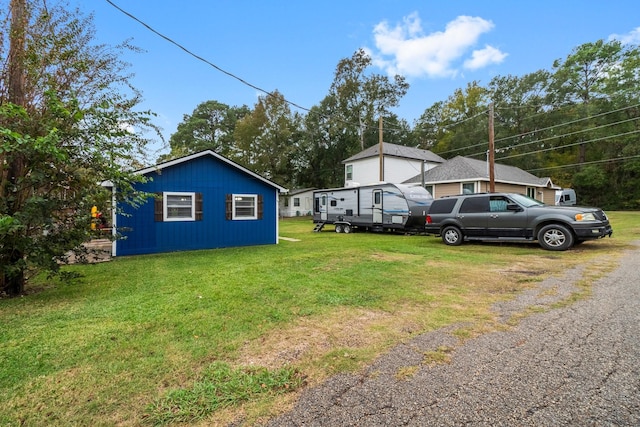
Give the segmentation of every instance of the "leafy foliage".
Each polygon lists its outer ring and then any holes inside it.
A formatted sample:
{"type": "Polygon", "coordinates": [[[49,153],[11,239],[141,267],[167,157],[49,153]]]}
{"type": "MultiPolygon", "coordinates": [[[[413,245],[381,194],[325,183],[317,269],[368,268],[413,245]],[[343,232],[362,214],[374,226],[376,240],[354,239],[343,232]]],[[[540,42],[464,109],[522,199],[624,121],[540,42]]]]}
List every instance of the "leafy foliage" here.
{"type": "MultiPolygon", "coordinates": [[[[21,104],[15,104],[8,91],[9,79],[7,72],[0,73],[0,162],[2,169],[0,188],[0,289],[14,295],[22,292],[26,272],[43,268],[55,272],[69,250],[76,248],[89,237],[91,206],[97,205],[106,210],[110,196],[99,184],[106,179],[118,186],[121,199],[134,202],[142,196],[133,192],[132,185],[138,178],[122,170],[134,168],[139,163],[146,141],[136,130],[154,128],[150,121],[151,113],[134,111],[140,96],[128,83],[118,52],[128,48],[127,44],[116,48],[92,44],[93,30],[91,17],[84,17],[77,11],[70,12],[65,2],[39,7],[36,2],[29,2],[26,23],[24,50],[19,66],[24,76],[21,104]]],[[[1,35],[11,34],[9,28],[3,28],[1,35]]],[[[15,60],[2,62],[15,66],[15,60]]]]}

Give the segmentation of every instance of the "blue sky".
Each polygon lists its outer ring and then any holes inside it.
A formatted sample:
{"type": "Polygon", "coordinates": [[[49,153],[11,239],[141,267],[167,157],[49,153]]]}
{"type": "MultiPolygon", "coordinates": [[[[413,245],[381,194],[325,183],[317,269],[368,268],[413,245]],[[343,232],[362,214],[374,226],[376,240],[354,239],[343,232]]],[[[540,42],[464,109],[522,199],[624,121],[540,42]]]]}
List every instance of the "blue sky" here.
{"type": "MultiPolygon", "coordinates": [[[[576,47],[584,43],[615,37],[625,42],[640,44],[640,3],[636,0],[558,0],[554,1],[462,0],[439,1],[425,0],[350,0],[297,1],[195,0],[173,1],[111,0],[117,5],[154,29],[219,67],[266,91],[278,90],[290,101],[307,108],[317,105],[328,92],[338,62],[363,47],[374,57],[376,73],[399,73],[406,77],[411,86],[395,112],[412,124],[427,108],[475,80],[484,86],[496,75],[522,75],[542,69],[550,69],[555,59],[564,58],[576,47]]],[[[159,114],[156,120],[167,140],[186,114],[190,114],[201,101],[214,100],[233,106],[247,105],[253,107],[260,92],[194,58],[147,29],[103,0],[76,0],[76,4],[84,13],[94,13],[98,42],[115,45],[129,38],[145,52],[126,57],[135,76],[132,83],[144,93],[144,108],[159,114]]],[[[169,151],[158,142],[151,149],[151,158],[169,151]]]]}

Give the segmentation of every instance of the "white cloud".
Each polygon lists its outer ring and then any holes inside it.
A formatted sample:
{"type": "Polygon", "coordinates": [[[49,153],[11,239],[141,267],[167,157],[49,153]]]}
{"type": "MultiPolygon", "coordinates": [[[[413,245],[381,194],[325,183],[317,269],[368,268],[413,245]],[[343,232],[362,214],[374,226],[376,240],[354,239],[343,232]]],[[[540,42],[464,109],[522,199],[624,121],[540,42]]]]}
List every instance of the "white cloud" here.
{"type": "MultiPolygon", "coordinates": [[[[472,47],[476,44],[481,35],[493,29],[494,23],[478,17],[460,16],[447,24],[444,31],[439,31],[424,35],[419,14],[415,12],[404,18],[402,23],[392,27],[385,21],[376,25],[373,32],[376,47],[379,52],[370,52],[375,65],[385,70],[390,74],[399,74],[409,77],[454,77],[460,72],[455,68],[472,47]]],[[[476,69],[489,64],[502,62],[506,54],[493,47],[488,46],[481,50],[474,52],[472,57],[467,60],[468,68],[476,69]]]]}
{"type": "Polygon", "coordinates": [[[613,34],[609,36],[609,41],[616,40],[620,41],[623,44],[640,44],[640,27],[638,27],[623,35],[613,34]]]}
{"type": "Polygon", "coordinates": [[[479,50],[475,50],[472,54],[471,58],[466,60],[464,63],[464,68],[468,69],[473,70],[479,69],[487,66],[491,64],[500,64],[506,57],[508,55],[493,47],[488,45],[483,49],[479,50]]]}

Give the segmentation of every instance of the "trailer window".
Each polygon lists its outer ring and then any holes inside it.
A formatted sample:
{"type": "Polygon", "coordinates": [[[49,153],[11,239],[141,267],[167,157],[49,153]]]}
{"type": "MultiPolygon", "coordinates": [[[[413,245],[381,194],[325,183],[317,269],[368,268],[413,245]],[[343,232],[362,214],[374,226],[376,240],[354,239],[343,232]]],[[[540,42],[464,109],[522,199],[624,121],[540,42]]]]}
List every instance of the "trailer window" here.
{"type": "Polygon", "coordinates": [[[380,191],[376,191],[375,193],[374,191],[374,204],[380,204],[381,202],[381,193],[380,191]]]}

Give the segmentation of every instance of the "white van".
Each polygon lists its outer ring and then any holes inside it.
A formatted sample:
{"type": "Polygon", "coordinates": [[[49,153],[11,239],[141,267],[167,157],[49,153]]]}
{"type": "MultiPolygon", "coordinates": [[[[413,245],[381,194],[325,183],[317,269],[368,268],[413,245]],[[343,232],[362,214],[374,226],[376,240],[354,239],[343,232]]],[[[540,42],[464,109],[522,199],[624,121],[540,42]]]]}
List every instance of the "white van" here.
{"type": "Polygon", "coordinates": [[[555,205],[576,205],[576,192],[572,189],[562,189],[560,190],[556,190],[555,197],[555,205]]]}

